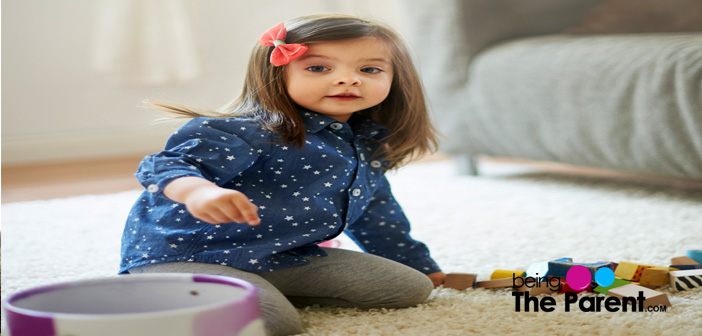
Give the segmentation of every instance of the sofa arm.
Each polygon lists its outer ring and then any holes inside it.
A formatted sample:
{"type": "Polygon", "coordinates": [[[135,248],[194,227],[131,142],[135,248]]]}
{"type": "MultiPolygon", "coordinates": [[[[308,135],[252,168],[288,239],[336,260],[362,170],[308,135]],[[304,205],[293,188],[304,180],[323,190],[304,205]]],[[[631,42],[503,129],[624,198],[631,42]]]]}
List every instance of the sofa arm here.
{"type": "Polygon", "coordinates": [[[602,0],[488,0],[465,0],[460,2],[462,6],[463,27],[466,31],[466,43],[470,45],[474,55],[486,48],[503,41],[519,38],[562,33],[564,29],[573,26],[579,25],[588,13],[603,2],[602,0]]]}
{"type": "Polygon", "coordinates": [[[601,4],[605,0],[453,0],[441,1],[441,6],[432,0],[409,0],[405,6],[410,24],[411,38],[417,37],[426,52],[436,52],[431,48],[424,48],[427,42],[424,38],[437,39],[437,43],[445,42],[444,47],[453,48],[458,53],[470,58],[486,48],[500,42],[517,38],[561,33],[566,28],[578,25],[589,12],[601,4]]]}
{"type": "Polygon", "coordinates": [[[407,24],[406,30],[411,47],[415,52],[416,62],[426,90],[428,101],[438,128],[446,134],[455,134],[456,128],[462,127],[457,121],[457,106],[466,106],[465,88],[468,80],[468,68],[473,57],[485,49],[500,42],[516,38],[541,35],[557,34],[567,27],[578,25],[588,12],[600,4],[605,0],[443,0],[439,2],[432,0],[408,0],[403,2],[407,24]]]}

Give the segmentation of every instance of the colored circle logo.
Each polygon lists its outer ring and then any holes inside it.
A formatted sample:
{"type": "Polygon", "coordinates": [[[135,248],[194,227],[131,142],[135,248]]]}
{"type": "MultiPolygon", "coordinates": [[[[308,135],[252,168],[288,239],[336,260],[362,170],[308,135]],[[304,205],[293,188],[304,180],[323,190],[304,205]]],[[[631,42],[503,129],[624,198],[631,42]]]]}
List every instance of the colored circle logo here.
{"type": "Polygon", "coordinates": [[[591,276],[590,271],[585,267],[580,265],[576,265],[571,267],[568,271],[566,275],[566,279],[568,286],[574,290],[579,291],[586,289],[590,285],[591,281],[591,276]]]}
{"type": "MultiPolygon", "coordinates": [[[[576,291],[580,291],[586,289],[592,281],[590,270],[584,266],[579,265],[575,265],[570,268],[566,274],[566,281],[569,287],[576,291]]],[[[595,276],[595,282],[600,286],[607,287],[613,284],[615,276],[611,268],[603,267],[596,271],[595,276]]]]}
{"type": "Polygon", "coordinates": [[[608,287],[612,285],[614,281],[615,277],[613,270],[609,268],[605,267],[604,267],[597,270],[595,276],[595,280],[598,285],[602,287],[608,287]]]}

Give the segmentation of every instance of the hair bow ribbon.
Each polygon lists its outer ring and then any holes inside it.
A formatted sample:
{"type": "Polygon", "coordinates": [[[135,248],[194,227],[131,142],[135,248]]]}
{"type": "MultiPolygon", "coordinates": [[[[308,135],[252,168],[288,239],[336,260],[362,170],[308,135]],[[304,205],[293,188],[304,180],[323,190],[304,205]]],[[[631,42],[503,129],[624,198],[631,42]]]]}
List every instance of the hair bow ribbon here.
{"type": "Polygon", "coordinates": [[[270,62],[275,66],[279,66],[287,64],[304,54],[308,48],[305,44],[287,44],[285,41],[287,32],[283,21],[281,23],[271,28],[262,35],[259,40],[259,44],[265,46],[271,46],[275,47],[270,57],[270,62]]]}

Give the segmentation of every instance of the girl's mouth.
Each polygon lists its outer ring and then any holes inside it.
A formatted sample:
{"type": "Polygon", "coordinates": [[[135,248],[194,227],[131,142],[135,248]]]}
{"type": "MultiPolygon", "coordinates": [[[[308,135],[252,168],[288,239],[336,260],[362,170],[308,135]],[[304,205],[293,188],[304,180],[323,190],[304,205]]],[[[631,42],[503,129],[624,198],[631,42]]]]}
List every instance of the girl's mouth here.
{"type": "Polygon", "coordinates": [[[329,96],[326,97],[336,101],[351,101],[359,98],[361,97],[351,93],[343,93],[341,94],[340,94],[329,96]]]}

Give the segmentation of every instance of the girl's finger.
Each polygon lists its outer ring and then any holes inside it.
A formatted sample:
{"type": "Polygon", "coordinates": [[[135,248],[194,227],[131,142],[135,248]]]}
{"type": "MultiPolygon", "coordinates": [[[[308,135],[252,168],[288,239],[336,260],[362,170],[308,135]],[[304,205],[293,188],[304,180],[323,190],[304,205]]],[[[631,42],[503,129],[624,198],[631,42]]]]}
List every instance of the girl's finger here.
{"type": "Polygon", "coordinates": [[[251,225],[257,225],[261,222],[257,214],[258,207],[249,200],[245,197],[241,197],[233,199],[232,202],[237,208],[240,212],[241,216],[241,223],[245,222],[251,225]]]}
{"type": "Polygon", "coordinates": [[[221,209],[216,209],[212,209],[208,210],[207,215],[213,219],[214,219],[214,221],[209,223],[216,224],[218,224],[227,223],[232,221],[229,216],[220,210],[221,209]]]}

